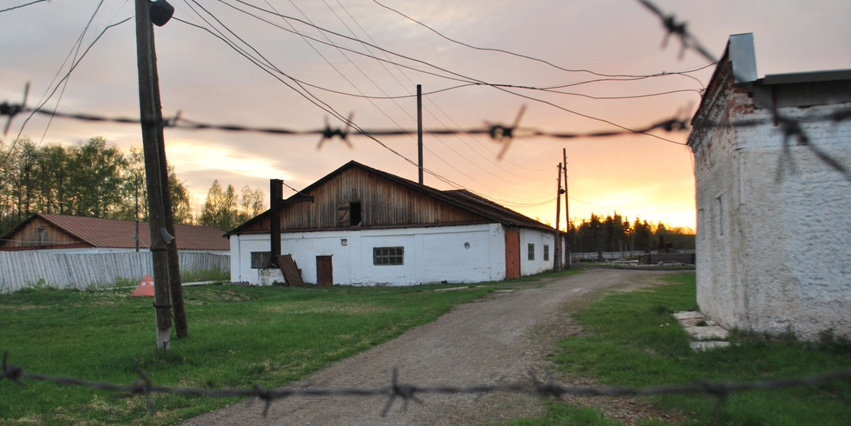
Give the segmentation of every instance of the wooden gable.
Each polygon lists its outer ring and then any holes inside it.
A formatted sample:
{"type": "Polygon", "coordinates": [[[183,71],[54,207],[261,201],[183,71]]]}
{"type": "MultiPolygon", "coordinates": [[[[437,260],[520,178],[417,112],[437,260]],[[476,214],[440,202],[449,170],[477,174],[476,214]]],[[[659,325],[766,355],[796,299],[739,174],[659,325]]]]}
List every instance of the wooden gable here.
{"type": "Polygon", "coordinates": [[[48,221],[41,217],[37,216],[24,223],[7,235],[0,243],[0,249],[7,250],[19,250],[53,248],[70,248],[91,247],[92,245],[77,236],[71,234],[62,228],[48,221]]]}
{"type": "MultiPolygon", "coordinates": [[[[391,175],[386,175],[364,167],[344,167],[305,189],[299,195],[315,197],[313,202],[286,205],[281,212],[281,231],[320,230],[355,228],[376,228],[449,225],[490,222],[486,217],[454,205],[438,196],[440,192],[391,175]]],[[[240,228],[237,233],[268,232],[270,227],[268,212],[240,228]]]]}

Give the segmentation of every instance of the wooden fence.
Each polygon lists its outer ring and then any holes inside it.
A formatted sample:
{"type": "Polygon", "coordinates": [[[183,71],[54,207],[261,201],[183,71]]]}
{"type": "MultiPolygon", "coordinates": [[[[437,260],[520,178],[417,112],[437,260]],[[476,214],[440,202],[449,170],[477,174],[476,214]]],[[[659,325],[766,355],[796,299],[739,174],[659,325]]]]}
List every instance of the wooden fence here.
{"type": "MultiPolygon", "coordinates": [[[[0,251],[0,293],[8,293],[29,287],[73,288],[84,289],[95,287],[109,287],[124,283],[128,284],[136,283],[147,274],[153,274],[152,259],[150,253],[141,252],[99,253],[53,253],[42,251],[26,251],[6,252],[0,251]]],[[[192,252],[179,252],[181,272],[214,270],[222,272],[229,272],[230,262],[229,255],[192,252]]]]}

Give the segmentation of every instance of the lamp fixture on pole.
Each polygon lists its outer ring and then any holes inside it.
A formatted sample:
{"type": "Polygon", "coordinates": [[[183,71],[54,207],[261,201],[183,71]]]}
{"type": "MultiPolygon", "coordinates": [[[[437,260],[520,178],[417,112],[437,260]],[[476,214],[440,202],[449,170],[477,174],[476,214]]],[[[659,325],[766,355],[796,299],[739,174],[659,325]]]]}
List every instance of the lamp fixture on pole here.
{"type": "Polygon", "coordinates": [[[150,7],[150,11],[151,21],[156,25],[160,27],[164,25],[170,20],[174,13],[174,7],[165,0],[152,0],[150,7]]]}

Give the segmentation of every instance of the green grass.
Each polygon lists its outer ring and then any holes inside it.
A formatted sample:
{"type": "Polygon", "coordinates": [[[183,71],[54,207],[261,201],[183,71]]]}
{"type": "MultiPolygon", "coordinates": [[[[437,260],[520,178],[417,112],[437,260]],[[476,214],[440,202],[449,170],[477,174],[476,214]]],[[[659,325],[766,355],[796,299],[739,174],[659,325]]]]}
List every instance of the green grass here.
{"type": "Polygon", "coordinates": [[[230,281],[230,271],[223,271],[215,269],[209,269],[207,270],[181,270],[181,282],[186,283],[200,281],[207,281],[226,282],[230,281]]]}
{"type": "MultiPolygon", "coordinates": [[[[433,320],[456,304],[468,302],[487,294],[493,287],[474,288],[467,291],[433,292],[438,286],[365,288],[361,287],[256,287],[216,285],[184,288],[190,339],[172,340],[171,352],[155,350],[155,321],[151,298],[130,298],[128,289],[91,291],[36,289],[0,296],[0,350],[9,349],[9,362],[29,372],[85,378],[89,380],[129,384],[137,379],[136,368],[143,370],[156,385],[211,388],[224,387],[279,386],[401,334],[404,330],[433,320]]],[[[157,415],[149,414],[144,398],[115,399],[105,392],[28,380],[23,388],[6,379],[0,382],[0,425],[92,425],[115,424],[146,425],[170,424],[226,405],[236,399],[194,398],[155,394],[157,415]]]]}
{"type": "MultiPolygon", "coordinates": [[[[744,333],[734,333],[729,348],[697,353],[690,350],[688,336],[672,316],[672,312],[695,309],[695,273],[670,275],[671,284],[629,293],[610,294],[576,317],[587,333],[562,340],[559,352],[554,359],[559,368],[572,375],[592,378],[600,384],[641,387],[709,381],[733,382],[799,376],[851,368],[851,343],[833,340],[819,343],[803,343],[789,337],[771,338],[744,333]]],[[[754,426],[761,425],[784,426],[817,424],[828,426],[848,425],[851,418],[851,379],[821,385],[766,391],[751,391],[731,394],[721,406],[716,398],[700,395],[676,395],[650,399],[663,410],[670,410],[684,418],[678,425],[704,425],[709,424],[754,426]]],[[[526,419],[512,424],[611,426],[618,423],[591,410],[552,403],[540,419],[526,419]]],[[[663,424],[656,420],[649,420],[644,424],[663,424]]]]}

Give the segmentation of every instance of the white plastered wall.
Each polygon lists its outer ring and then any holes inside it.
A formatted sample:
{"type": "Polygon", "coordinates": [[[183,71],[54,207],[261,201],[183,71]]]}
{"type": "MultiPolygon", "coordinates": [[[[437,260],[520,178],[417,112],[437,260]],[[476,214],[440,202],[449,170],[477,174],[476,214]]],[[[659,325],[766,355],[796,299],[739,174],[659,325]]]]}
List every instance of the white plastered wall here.
{"type": "MultiPolygon", "coordinates": [[[[402,285],[441,282],[478,282],[500,280],[505,277],[505,232],[500,224],[482,224],[476,225],[371,230],[347,230],[282,234],[282,254],[291,254],[301,270],[304,281],[310,283],[316,282],[316,256],[332,256],[334,284],[369,285],[379,284],[402,285]],[[374,247],[404,247],[404,265],[373,265],[373,251],[374,247]]],[[[259,270],[250,268],[251,252],[269,252],[269,235],[246,234],[231,236],[231,272],[233,281],[245,281],[255,284],[260,284],[259,270]]],[[[523,264],[525,270],[540,270],[541,266],[534,262],[528,265],[523,264]]],[[[524,238],[538,242],[532,234],[521,233],[521,245],[524,238]]]]}
{"type": "MultiPolygon", "coordinates": [[[[726,150],[720,146],[706,161],[697,163],[698,249],[698,304],[703,311],[727,326],[774,334],[791,332],[803,339],[815,339],[821,331],[832,330],[836,335],[851,336],[851,317],[847,314],[851,303],[851,182],[842,174],[831,167],[810,148],[791,142],[787,153],[783,149],[783,135],[778,127],[769,125],[735,130],[734,135],[718,135],[709,143],[718,143],[722,136],[736,141],[726,150]]],[[[847,121],[835,123],[822,121],[803,125],[812,144],[828,156],[851,166],[851,125],[847,121]]],[[[780,112],[791,117],[828,113],[851,104],[785,109],[780,112]]],[[[770,118],[765,110],[757,110],[747,119],[770,118]]]]}

